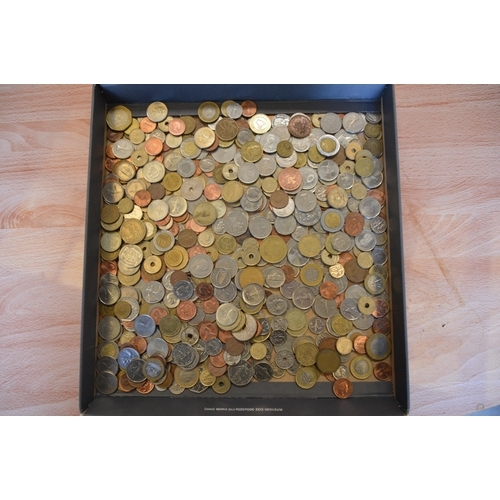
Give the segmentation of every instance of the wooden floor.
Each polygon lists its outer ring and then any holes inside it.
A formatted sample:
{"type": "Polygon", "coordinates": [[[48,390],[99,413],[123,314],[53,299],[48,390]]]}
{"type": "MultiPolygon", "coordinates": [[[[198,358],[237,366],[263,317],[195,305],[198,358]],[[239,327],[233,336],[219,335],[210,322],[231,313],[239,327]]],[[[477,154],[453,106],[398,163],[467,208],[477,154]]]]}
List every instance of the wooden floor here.
{"type": "MultiPolygon", "coordinates": [[[[500,86],[403,86],[396,87],[402,196],[412,415],[463,415],[500,404],[500,86]]],[[[0,415],[77,415],[84,227],[91,98],[91,86],[0,86],[0,415]]]]}

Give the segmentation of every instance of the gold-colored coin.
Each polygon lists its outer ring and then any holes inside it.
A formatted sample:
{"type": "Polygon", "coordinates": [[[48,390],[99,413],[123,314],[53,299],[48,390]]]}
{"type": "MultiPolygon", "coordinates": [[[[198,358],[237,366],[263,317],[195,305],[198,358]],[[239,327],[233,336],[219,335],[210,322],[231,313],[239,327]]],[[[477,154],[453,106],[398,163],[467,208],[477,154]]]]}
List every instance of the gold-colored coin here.
{"type": "Polygon", "coordinates": [[[309,148],[308,153],[307,153],[310,160],[314,163],[320,163],[322,162],[327,158],[319,152],[317,147],[318,146],[314,145],[309,148]]]}
{"type": "Polygon", "coordinates": [[[241,156],[245,161],[253,163],[258,162],[262,158],[263,154],[263,149],[260,143],[253,141],[249,141],[242,146],[241,151],[241,156]]]}
{"type": "Polygon", "coordinates": [[[199,379],[202,385],[206,387],[208,387],[213,386],[216,381],[216,377],[207,370],[209,369],[203,369],[200,374],[200,378],[199,379]]]}
{"type": "Polygon", "coordinates": [[[316,369],[312,365],[307,367],[300,367],[297,371],[295,376],[295,380],[298,386],[303,389],[311,389],[316,384],[319,375],[316,369]]]}
{"type": "Polygon", "coordinates": [[[323,114],[318,114],[316,113],[312,115],[311,120],[314,126],[314,127],[319,128],[321,127],[321,118],[325,115],[323,114]]]}
{"type": "Polygon", "coordinates": [[[117,318],[122,320],[128,317],[132,311],[132,307],[128,302],[122,301],[118,301],[114,306],[114,314],[117,318]]]}
{"type": "Polygon", "coordinates": [[[217,122],[215,128],[215,132],[221,141],[231,142],[232,143],[236,137],[239,131],[238,125],[237,125],[236,121],[230,118],[223,118],[217,122]]]}
{"type": "Polygon", "coordinates": [[[252,358],[256,360],[261,360],[265,358],[267,354],[267,349],[265,344],[261,343],[255,343],[251,345],[250,352],[252,358]]]}
{"type": "Polygon", "coordinates": [[[364,296],[359,298],[358,303],[358,308],[362,314],[366,315],[370,315],[371,314],[375,311],[376,307],[376,306],[375,302],[373,298],[369,296],[364,296]]]}
{"type": "Polygon", "coordinates": [[[120,211],[117,205],[104,205],[101,210],[101,221],[107,224],[112,224],[116,222],[120,217],[120,211]]]}
{"type": "Polygon", "coordinates": [[[162,181],[162,185],[164,186],[167,191],[172,192],[178,191],[181,187],[183,181],[181,176],[176,172],[167,172],[162,181]]]}
{"type": "Polygon", "coordinates": [[[267,194],[271,194],[277,190],[278,188],[278,183],[276,179],[272,177],[267,177],[262,180],[262,190],[267,194]]]}
{"type": "Polygon", "coordinates": [[[336,212],[328,212],[325,216],[323,220],[325,225],[330,229],[334,229],[339,227],[342,221],[341,216],[336,212]]]}
{"type": "Polygon", "coordinates": [[[297,308],[291,308],[285,313],[285,317],[287,320],[289,328],[293,328],[294,331],[299,331],[305,327],[307,327],[307,321],[305,313],[301,310],[297,308]]]}
{"type": "Polygon", "coordinates": [[[143,240],[146,235],[146,227],[142,221],[134,218],[129,218],[124,221],[120,229],[120,235],[123,241],[128,244],[138,244],[143,240]]]}
{"type": "Polygon", "coordinates": [[[348,159],[353,160],[354,160],[358,152],[362,150],[363,149],[359,141],[355,140],[351,140],[345,148],[345,154],[348,159]]]}
{"type": "Polygon", "coordinates": [[[218,252],[224,255],[228,255],[234,252],[237,246],[237,242],[235,238],[231,235],[226,233],[219,236],[216,240],[215,245],[218,252]]]}
{"type": "Polygon", "coordinates": [[[177,366],[174,373],[174,379],[180,387],[187,388],[187,389],[193,387],[197,383],[199,379],[200,371],[196,368],[192,370],[187,370],[178,366],[177,366]]]}
{"type": "Polygon", "coordinates": [[[199,234],[197,238],[198,244],[203,247],[206,248],[212,246],[215,241],[215,235],[211,229],[207,229],[199,234]]]}
{"type": "Polygon", "coordinates": [[[356,378],[362,380],[369,378],[373,372],[373,368],[371,360],[367,356],[361,355],[362,356],[357,356],[352,359],[349,366],[351,374],[356,378]]]}
{"type": "Polygon", "coordinates": [[[135,150],[132,154],[130,158],[130,161],[137,167],[141,167],[145,165],[149,160],[149,156],[145,151],[144,149],[140,148],[135,150]]]}
{"type": "Polygon", "coordinates": [[[237,181],[230,181],[226,182],[222,188],[222,192],[221,193],[222,199],[228,203],[235,203],[239,201],[243,195],[244,191],[242,184],[237,181]]]}
{"type": "Polygon", "coordinates": [[[133,118],[131,123],[127,129],[123,132],[127,135],[130,136],[130,133],[131,135],[133,131],[139,129],[140,125],[139,121],[135,118],[133,118]]]}
{"type": "Polygon", "coordinates": [[[372,175],[372,174],[374,170],[374,163],[372,159],[367,157],[363,157],[356,161],[355,168],[357,174],[362,177],[366,177],[372,175]]]}
{"type": "Polygon", "coordinates": [[[328,192],[327,197],[328,204],[332,207],[338,209],[344,208],[347,204],[348,200],[348,195],[346,191],[342,188],[338,186],[335,186],[328,192]]]}
{"type": "Polygon", "coordinates": [[[140,128],[136,128],[131,131],[129,135],[129,139],[134,145],[138,145],[145,141],[145,134],[140,128]]]}
{"type": "Polygon", "coordinates": [[[351,192],[352,197],[358,200],[361,200],[365,198],[367,194],[367,189],[362,183],[356,182],[352,185],[351,192]]]}
{"type": "Polygon", "coordinates": [[[180,265],[183,259],[183,254],[182,250],[185,250],[181,247],[176,245],[169,251],[165,253],[164,258],[166,265],[170,268],[172,268],[180,265]]]}
{"type": "Polygon", "coordinates": [[[342,173],[355,173],[355,164],[354,162],[349,160],[345,160],[339,167],[339,172],[342,173]]]}
{"type": "Polygon", "coordinates": [[[147,117],[153,122],[157,123],[161,122],[167,118],[168,114],[168,108],[163,102],[155,101],[148,105],[146,112],[147,117]]]}
{"type": "Polygon", "coordinates": [[[245,265],[250,266],[255,266],[259,263],[261,258],[260,253],[258,249],[249,249],[242,252],[242,259],[245,265]]]}
{"type": "Polygon", "coordinates": [[[323,152],[330,154],[333,154],[336,148],[337,148],[337,144],[333,139],[329,137],[324,137],[320,142],[320,146],[323,152]]]}
{"type": "Polygon", "coordinates": [[[263,134],[267,132],[271,129],[272,123],[269,117],[262,113],[257,113],[251,117],[248,121],[251,130],[256,134],[263,134]]]}
{"type": "Polygon", "coordinates": [[[320,253],[323,248],[321,242],[315,234],[304,235],[299,241],[298,244],[298,249],[301,254],[306,257],[313,258],[320,254],[320,253]]]}
{"type": "Polygon", "coordinates": [[[316,363],[316,361],[319,350],[315,343],[305,342],[297,347],[295,352],[295,356],[297,360],[303,367],[312,366],[316,363]]]}
{"type": "Polygon", "coordinates": [[[166,137],[165,142],[168,147],[172,149],[175,149],[180,147],[183,141],[183,136],[176,136],[172,134],[168,133],[166,137]]]}
{"type": "Polygon", "coordinates": [[[323,281],[324,275],[322,268],[318,265],[314,263],[309,263],[300,269],[300,276],[301,280],[305,285],[310,286],[317,286],[323,281]]]}
{"type": "Polygon", "coordinates": [[[272,235],[263,239],[261,243],[260,248],[261,257],[267,262],[272,264],[276,264],[282,261],[286,257],[288,249],[286,243],[278,236],[272,235]]]}
{"type": "Polygon", "coordinates": [[[347,337],[342,337],[337,340],[336,347],[337,351],[342,355],[347,355],[351,352],[353,348],[353,344],[351,339],[347,337]]]}
{"type": "Polygon", "coordinates": [[[360,252],[358,256],[357,257],[357,262],[359,266],[363,269],[369,269],[371,268],[373,264],[373,260],[372,256],[370,252],[360,252]]]}
{"type": "Polygon", "coordinates": [[[277,154],[283,158],[287,158],[291,156],[294,151],[294,150],[293,146],[291,142],[287,140],[283,140],[278,143],[277,148],[277,154]]]}
{"type": "Polygon", "coordinates": [[[216,138],[215,132],[211,128],[207,127],[202,127],[195,132],[194,137],[194,141],[197,146],[202,149],[206,149],[211,147],[214,143],[216,138]]]}
{"type": "Polygon", "coordinates": [[[149,274],[154,274],[160,271],[162,267],[162,263],[160,258],[157,256],[152,255],[152,256],[147,257],[144,261],[144,270],[149,274]]]}
{"type": "Polygon", "coordinates": [[[231,181],[235,181],[238,177],[238,172],[239,168],[235,163],[231,162],[226,164],[225,164],[222,169],[222,174],[226,180],[231,181]]]}
{"type": "Polygon", "coordinates": [[[239,279],[240,285],[242,289],[249,284],[254,283],[264,287],[265,280],[264,276],[260,268],[256,267],[248,267],[243,269],[239,275],[239,279]]]}
{"type": "Polygon", "coordinates": [[[380,138],[382,131],[381,125],[379,124],[375,124],[367,123],[364,129],[364,131],[365,137],[370,138],[380,138]]]}
{"type": "Polygon", "coordinates": [[[136,169],[133,163],[127,160],[122,160],[114,165],[113,171],[122,183],[126,183],[134,178],[136,174],[136,169]]]}
{"type": "Polygon", "coordinates": [[[134,205],[133,201],[129,198],[124,198],[118,202],[118,208],[121,214],[128,214],[133,211],[134,205]]]}
{"type": "Polygon", "coordinates": [[[133,286],[137,284],[141,278],[141,274],[139,269],[135,274],[129,275],[125,275],[120,271],[118,271],[117,276],[120,283],[124,286],[133,286]]]}
{"type": "Polygon", "coordinates": [[[320,256],[323,263],[328,266],[332,266],[338,263],[339,261],[339,255],[332,254],[325,248],[326,249],[322,251],[320,256]]]}
{"type": "Polygon", "coordinates": [[[208,101],[201,104],[198,109],[198,115],[201,120],[206,123],[213,123],[219,118],[220,114],[220,110],[217,104],[210,101],[208,101]]]}
{"type": "Polygon", "coordinates": [[[212,386],[212,390],[218,394],[223,394],[227,393],[230,389],[231,387],[231,383],[227,375],[223,375],[216,378],[215,382],[212,386]]]}
{"type": "Polygon", "coordinates": [[[194,138],[188,138],[183,140],[180,146],[180,150],[182,155],[186,158],[193,159],[199,156],[201,150],[195,142],[194,138]]]}
{"type": "Polygon", "coordinates": [[[300,168],[304,167],[307,163],[307,155],[304,153],[299,153],[301,152],[297,153],[297,160],[294,166],[296,168],[300,168]]]}
{"type": "Polygon", "coordinates": [[[333,373],[340,367],[341,361],[339,353],[333,349],[325,348],[327,349],[321,349],[318,353],[316,361],[316,365],[322,373],[333,373]]]}
{"type": "Polygon", "coordinates": [[[132,121],[132,114],[130,110],[124,106],[119,105],[114,107],[109,110],[106,116],[106,121],[109,127],[110,128],[115,131],[124,131],[128,128],[132,121]]]}
{"type": "Polygon", "coordinates": [[[108,356],[113,358],[117,360],[119,352],[120,351],[118,345],[114,342],[110,341],[106,341],[102,343],[101,343],[98,348],[98,357],[108,356]]]}
{"type": "Polygon", "coordinates": [[[336,278],[340,278],[345,275],[345,270],[343,265],[339,263],[329,267],[329,273],[332,277],[336,278]]]}
{"type": "Polygon", "coordinates": [[[214,206],[209,202],[202,202],[197,205],[194,210],[193,214],[193,218],[198,225],[207,227],[211,225],[217,218],[217,212],[214,206]]]}
{"type": "Polygon", "coordinates": [[[344,336],[348,334],[352,329],[352,322],[344,317],[338,312],[332,319],[331,324],[333,331],[339,336],[344,336]]]}
{"type": "Polygon", "coordinates": [[[180,118],[184,123],[186,128],[185,129],[184,134],[187,135],[192,134],[194,131],[196,126],[196,122],[194,118],[191,116],[181,116],[180,118]]]}
{"type": "Polygon", "coordinates": [[[120,250],[117,250],[113,252],[108,252],[101,248],[100,251],[100,255],[103,260],[108,261],[112,261],[117,259],[119,255],[120,250]]]}
{"type": "Polygon", "coordinates": [[[122,345],[126,343],[128,343],[136,336],[135,333],[130,331],[124,330],[122,334],[120,336],[118,344],[121,346],[122,345]]]}

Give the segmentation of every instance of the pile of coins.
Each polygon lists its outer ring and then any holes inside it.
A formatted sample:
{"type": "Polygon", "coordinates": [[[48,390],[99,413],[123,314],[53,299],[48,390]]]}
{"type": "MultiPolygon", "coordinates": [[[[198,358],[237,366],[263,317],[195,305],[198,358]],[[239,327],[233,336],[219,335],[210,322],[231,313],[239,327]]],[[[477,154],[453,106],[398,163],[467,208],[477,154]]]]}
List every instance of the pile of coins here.
{"type": "Polygon", "coordinates": [[[148,105],[145,117],[134,117],[126,106],[118,105],[107,111],[107,140],[101,216],[102,231],[96,388],[100,393],[168,391],[176,395],[188,390],[199,394],[209,389],[218,394],[252,383],[294,381],[301,389],[310,389],[319,381],[332,383],[332,394],[343,399],[354,393],[356,380],[391,380],[387,235],[381,117],[379,113],[264,114],[253,101],[221,103],[207,102],[200,104],[197,116],[170,116],[167,104],[158,101],[148,105]]]}

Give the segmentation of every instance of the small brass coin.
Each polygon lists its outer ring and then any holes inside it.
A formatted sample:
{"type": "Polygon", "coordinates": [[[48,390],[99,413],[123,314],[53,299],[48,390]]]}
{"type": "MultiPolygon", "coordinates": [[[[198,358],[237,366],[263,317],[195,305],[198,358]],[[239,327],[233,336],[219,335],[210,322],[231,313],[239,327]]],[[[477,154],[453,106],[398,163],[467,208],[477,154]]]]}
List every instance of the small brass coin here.
{"type": "Polygon", "coordinates": [[[314,366],[309,366],[307,367],[300,367],[297,371],[295,376],[295,380],[298,386],[303,389],[311,389],[316,383],[318,379],[318,373],[314,366]]]}
{"type": "Polygon", "coordinates": [[[223,375],[217,378],[212,386],[212,390],[218,394],[224,394],[228,392],[229,391],[231,387],[231,383],[227,375],[223,375]]]}
{"type": "Polygon", "coordinates": [[[276,264],[282,261],[286,257],[287,253],[287,247],[285,242],[278,236],[272,235],[261,241],[260,250],[261,256],[265,261],[272,264],[276,264]]]}
{"type": "Polygon", "coordinates": [[[313,258],[320,254],[322,249],[322,245],[318,237],[313,234],[308,235],[304,236],[299,240],[298,247],[299,251],[302,255],[306,257],[313,258]]]}

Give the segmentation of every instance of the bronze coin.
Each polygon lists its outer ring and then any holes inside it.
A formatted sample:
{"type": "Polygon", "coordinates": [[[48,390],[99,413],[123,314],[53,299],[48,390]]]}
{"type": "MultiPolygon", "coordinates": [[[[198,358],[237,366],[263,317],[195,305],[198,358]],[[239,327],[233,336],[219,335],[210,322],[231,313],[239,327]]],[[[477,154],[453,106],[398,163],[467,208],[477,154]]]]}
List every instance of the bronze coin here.
{"type": "Polygon", "coordinates": [[[297,114],[291,118],[288,125],[288,129],[291,135],[297,138],[304,138],[309,136],[312,130],[312,123],[310,119],[306,116],[301,114],[297,114]]]}
{"type": "Polygon", "coordinates": [[[295,272],[292,266],[288,264],[285,264],[285,265],[281,267],[281,269],[285,274],[285,283],[289,283],[295,279],[295,272]]]}
{"type": "MultiPolygon", "coordinates": [[[[252,117],[252,116],[256,114],[257,110],[257,106],[253,101],[247,100],[241,103],[242,109],[242,115],[246,118],[252,117]]],[[[239,120],[237,123],[239,124],[239,120]]]]}
{"type": "Polygon", "coordinates": [[[219,185],[214,183],[215,184],[210,184],[205,187],[204,192],[205,197],[210,201],[214,201],[220,198],[222,193],[222,189],[219,185]]]}
{"type": "Polygon", "coordinates": [[[339,262],[345,268],[346,263],[350,261],[355,259],[354,255],[348,252],[342,252],[339,256],[339,262]]]}
{"type": "Polygon", "coordinates": [[[154,319],[156,325],[159,325],[161,319],[169,314],[168,309],[161,307],[154,307],[149,311],[149,315],[154,319]]]}
{"type": "Polygon", "coordinates": [[[376,333],[382,333],[386,335],[390,334],[391,328],[390,321],[385,317],[381,318],[377,318],[374,322],[372,326],[373,332],[376,333]]]}
{"type": "Polygon", "coordinates": [[[152,381],[146,380],[142,385],[141,387],[137,387],[137,392],[139,392],[141,394],[147,394],[151,392],[154,388],[154,385],[152,381]]]}
{"type": "Polygon", "coordinates": [[[108,140],[112,142],[116,142],[121,139],[123,138],[124,133],[121,131],[114,131],[108,128],[107,127],[106,135],[108,140]]]}
{"type": "Polygon", "coordinates": [[[145,338],[137,336],[136,336],[131,339],[130,343],[135,350],[140,354],[142,354],[146,351],[147,347],[147,342],[145,338]]]}
{"type": "Polygon", "coordinates": [[[343,378],[339,378],[334,382],[333,387],[333,392],[335,396],[341,399],[345,399],[351,396],[353,392],[353,384],[347,379],[343,378]]]}
{"type": "Polygon", "coordinates": [[[226,341],[226,351],[229,355],[236,356],[240,355],[243,352],[244,348],[244,343],[239,341],[233,337],[232,337],[226,341]]]}
{"type": "Polygon", "coordinates": [[[354,212],[350,212],[345,218],[344,231],[349,235],[354,237],[359,235],[362,231],[364,227],[365,218],[359,213],[354,212]]]}
{"type": "Polygon", "coordinates": [[[171,135],[176,136],[181,136],[186,130],[186,123],[183,119],[179,118],[174,118],[169,122],[168,127],[168,131],[171,135]]]}
{"type": "Polygon", "coordinates": [[[214,289],[212,284],[206,282],[202,282],[197,285],[196,290],[196,294],[201,301],[205,301],[213,297],[214,289]]]}
{"type": "Polygon", "coordinates": [[[146,133],[150,133],[154,131],[157,127],[157,124],[146,117],[144,117],[140,122],[139,126],[142,131],[146,133]]]}
{"type": "Polygon", "coordinates": [[[185,229],[181,231],[180,231],[177,237],[178,244],[183,247],[186,248],[190,248],[196,244],[197,242],[197,234],[191,229],[185,229]]]}
{"type": "Polygon", "coordinates": [[[326,349],[336,350],[336,345],[337,339],[333,337],[327,337],[320,342],[319,346],[319,350],[326,349]]]}
{"type": "Polygon", "coordinates": [[[155,156],[159,155],[162,151],[163,149],[163,145],[162,141],[158,138],[157,137],[153,137],[149,139],[144,143],[144,149],[148,155],[155,156]]]}
{"type": "Polygon", "coordinates": [[[214,366],[218,368],[221,368],[227,366],[223,356],[225,351],[221,351],[218,355],[209,357],[210,361],[210,363],[214,366]]]}
{"type": "Polygon", "coordinates": [[[375,305],[375,309],[372,314],[375,318],[381,318],[387,315],[387,314],[389,310],[389,304],[387,301],[377,298],[375,300],[374,298],[375,305]]]}
{"type": "Polygon", "coordinates": [[[366,348],[365,348],[368,337],[364,335],[358,335],[355,339],[353,343],[353,346],[355,351],[360,354],[366,354],[366,348]]]}
{"type": "Polygon", "coordinates": [[[163,185],[159,183],[155,183],[150,185],[147,189],[151,196],[152,200],[157,200],[162,199],[165,195],[165,189],[163,185]]]}
{"type": "Polygon", "coordinates": [[[138,206],[142,208],[143,208],[147,206],[151,203],[152,199],[152,197],[149,191],[145,190],[138,190],[134,196],[134,203],[138,206]]]}
{"type": "Polygon", "coordinates": [[[278,176],[278,182],[283,190],[292,192],[297,190],[301,187],[302,183],[302,175],[299,170],[298,170],[293,167],[288,167],[281,170],[278,176]]]}
{"type": "Polygon", "coordinates": [[[100,274],[101,276],[105,274],[111,274],[116,275],[118,271],[117,261],[102,261],[100,265],[100,274]]]}
{"type": "Polygon", "coordinates": [[[202,301],[202,307],[203,311],[207,314],[212,314],[216,312],[220,305],[219,301],[214,297],[212,297],[206,301],[202,301]]]}
{"type": "Polygon", "coordinates": [[[225,344],[229,339],[234,338],[231,332],[219,329],[218,333],[218,337],[221,341],[221,342],[225,344]]]}
{"type": "Polygon", "coordinates": [[[207,370],[213,375],[217,377],[221,376],[225,373],[226,373],[227,368],[227,364],[223,364],[225,365],[219,367],[214,365],[211,361],[210,359],[207,365],[207,370]]]}
{"type": "Polygon", "coordinates": [[[215,132],[221,141],[231,141],[235,139],[239,131],[238,125],[237,125],[236,121],[230,118],[224,118],[217,122],[215,129],[215,132]]]}
{"type": "Polygon", "coordinates": [[[129,380],[126,374],[126,372],[123,372],[118,375],[118,388],[120,391],[128,393],[134,390],[134,387],[131,385],[129,380]]]}
{"type": "Polygon", "coordinates": [[[270,197],[269,200],[270,204],[275,208],[280,209],[286,207],[289,201],[289,196],[285,191],[281,190],[276,190],[278,191],[273,192],[270,197]]]}
{"type": "Polygon", "coordinates": [[[170,281],[171,285],[175,285],[177,282],[182,281],[189,281],[189,277],[188,276],[184,271],[174,271],[170,277],[170,281]]]}
{"type": "Polygon", "coordinates": [[[353,259],[345,264],[344,268],[346,277],[350,282],[355,283],[362,283],[368,273],[368,270],[363,269],[358,265],[357,260],[353,259]]]}
{"type": "Polygon", "coordinates": [[[177,314],[180,319],[184,321],[189,321],[195,317],[197,312],[196,305],[191,301],[181,301],[177,307],[177,314]]]}
{"type": "Polygon", "coordinates": [[[321,296],[326,299],[329,300],[334,299],[334,298],[338,293],[338,289],[336,285],[332,282],[326,281],[320,285],[319,291],[321,296]]]}
{"type": "Polygon", "coordinates": [[[198,326],[198,332],[199,330],[200,337],[202,340],[207,341],[213,338],[216,338],[218,334],[218,328],[216,324],[206,321],[202,321],[198,326]]]}
{"type": "Polygon", "coordinates": [[[377,379],[381,381],[387,381],[391,379],[392,373],[392,369],[390,365],[386,362],[380,362],[374,365],[374,374],[377,379]]]}

